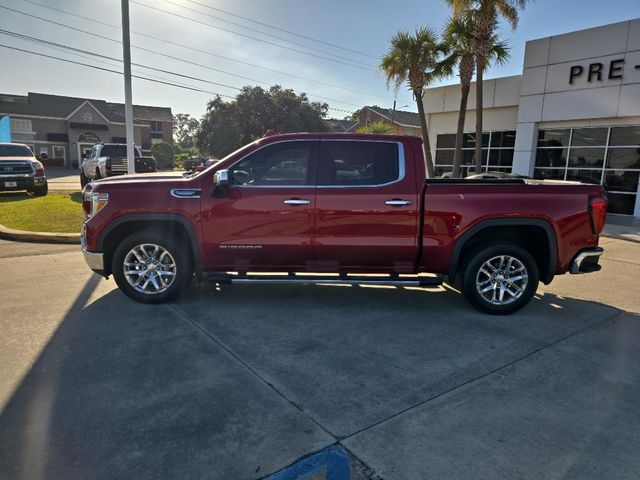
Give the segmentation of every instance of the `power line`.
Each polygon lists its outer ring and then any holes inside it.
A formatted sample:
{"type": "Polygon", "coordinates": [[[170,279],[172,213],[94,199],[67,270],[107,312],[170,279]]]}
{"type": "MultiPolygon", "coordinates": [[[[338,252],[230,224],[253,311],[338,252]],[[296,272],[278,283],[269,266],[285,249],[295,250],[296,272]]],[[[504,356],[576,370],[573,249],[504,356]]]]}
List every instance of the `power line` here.
{"type": "Polygon", "coordinates": [[[370,71],[376,68],[368,65],[352,63],[347,62],[333,58],[331,58],[300,50],[263,39],[214,25],[213,24],[172,12],[140,2],[136,0],[130,0],[130,3],[136,4],[157,11],[203,25],[219,30],[273,46],[313,57],[360,69],[370,71]]]}
{"type": "MultiPolygon", "coordinates": [[[[15,32],[0,29],[0,34],[1,34],[28,41],[38,44],[49,46],[53,46],[70,51],[84,54],[108,60],[115,61],[122,63],[122,60],[117,58],[81,49],[31,36],[22,34],[15,32]]],[[[131,64],[135,66],[184,78],[227,88],[239,91],[242,89],[241,88],[188,75],[142,64],[132,62],[131,64]]]]}
{"type": "Polygon", "coordinates": [[[185,0],[191,3],[238,18],[279,31],[298,37],[346,51],[377,59],[380,57],[374,55],[325,41],[285,29],[241,15],[219,8],[193,0],[185,0]]]}
{"type": "MultiPolygon", "coordinates": [[[[49,41],[43,39],[6,30],[0,29],[0,33],[10,36],[16,37],[24,40],[51,46],[52,45],[67,50],[103,58],[109,60],[121,62],[122,60],[104,55],[49,41]]],[[[192,76],[169,71],[136,63],[132,63],[132,65],[194,80],[204,82],[237,90],[241,90],[241,88],[192,76]]],[[[228,73],[218,69],[194,62],[140,47],[134,47],[148,52],[185,63],[214,71],[224,73],[228,73]]],[[[308,96],[318,98],[323,100],[360,108],[363,106],[351,103],[327,97],[311,94],[307,94],[308,96]]],[[[270,85],[269,83],[235,74],[229,74],[258,84],[266,85],[270,85]]],[[[93,34],[87,31],[55,22],[52,22],[87,34],[93,34]]],[[[120,41],[103,36],[98,37],[120,44],[120,41]]],[[[35,17],[44,21],[41,17],[35,17]]]]}
{"type": "MultiPolygon", "coordinates": [[[[131,33],[141,37],[175,46],[213,57],[229,61],[281,75],[351,92],[378,98],[390,101],[388,97],[370,93],[336,84],[302,76],[296,74],[275,69],[230,57],[218,54],[181,43],[150,35],[138,32],[132,30],[131,33]]],[[[121,30],[120,26],[57,8],[31,0],[21,0],[24,2],[70,16],[112,28],[117,30],[121,30]]],[[[43,19],[34,15],[14,9],[0,5],[0,8],[4,8],[13,12],[50,22],[68,28],[76,29],[75,28],[49,19],[43,19]]],[[[114,40],[94,33],[81,30],[82,32],[112,41],[114,40]]],[[[142,49],[142,47],[132,45],[133,48],[142,49]]],[[[235,75],[228,72],[220,71],[224,74],[235,75]]]]}
{"type": "MultiPolygon", "coordinates": [[[[118,71],[84,63],[50,55],[3,44],[0,44],[0,47],[15,51],[17,51],[64,62],[82,66],[116,74],[123,75],[123,72],[118,71]]],[[[132,75],[132,77],[143,80],[167,85],[213,95],[233,99],[234,97],[194,87],[189,87],[171,82],[158,80],[147,77],[136,75],[132,75]]]]}
{"type": "MultiPolygon", "coordinates": [[[[123,75],[123,72],[81,62],[33,51],[20,48],[13,46],[2,44],[0,44],[0,47],[15,51],[21,52],[68,63],[120,75],[123,75]]],[[[235,100],[235,97],[188,85],[155,78],[151,78],[147,76],[136,75],[132,75],[133,78],[174,87],[221,97],[235,100]]],[[[350,114],[353,112],[347,110],[339,109],[332,107],[328,107],[329,110],[339,112],[350,114]]]]}
{"type": "Polygon", "coordinates": [[[241,28],[278,40],[288,43],[320,53],[343,60],[368,67],[370,66],[348,57],[343,56],[301,43],[297,42],[250,27],[216,16],[204,12],[170,0],[161,0],[168,4],[203,16],[241,28]]]}

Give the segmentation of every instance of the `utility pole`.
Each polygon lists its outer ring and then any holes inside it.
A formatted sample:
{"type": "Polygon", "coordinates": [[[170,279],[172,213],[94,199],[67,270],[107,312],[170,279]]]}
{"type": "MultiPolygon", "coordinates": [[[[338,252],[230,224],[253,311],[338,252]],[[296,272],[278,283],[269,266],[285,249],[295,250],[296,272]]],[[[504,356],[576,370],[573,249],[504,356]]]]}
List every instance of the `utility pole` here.
{"type": "Polygon", "coordinates": [[[125,128],[127,151],[127,174],[135,174],[134,128],[133,123],[132,89],[131,84],[131,65],[130,42],[129,7],[129,0],[121,0],[122,26],[123,55],[124,75],[125,107],[125,128]]]}

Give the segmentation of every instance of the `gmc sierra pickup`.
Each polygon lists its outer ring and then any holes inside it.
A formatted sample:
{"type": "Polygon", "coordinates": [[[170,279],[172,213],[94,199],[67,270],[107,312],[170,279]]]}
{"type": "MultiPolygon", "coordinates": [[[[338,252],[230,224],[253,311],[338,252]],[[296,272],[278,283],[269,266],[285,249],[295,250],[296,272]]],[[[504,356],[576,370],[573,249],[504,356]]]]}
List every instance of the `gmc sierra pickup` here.
{"type": "Polygon", "coordinates": [[[172,300],[195,277],[208,277],[217,282],[244,282],[355,283],[427,286],[446,281],[461,291],[473,306],[486,313],[505,314],[519,310],[531,300],[540,281],[548,285],[557,274],[599,271],[599,236],[606,219],[606,202],[601,185],[519,179],[426,179],[421,140],[415,137],[343,134],[290,134],[265,137],[245,146],[204,171],[184,178],[131,176],[96,181],[85,186],[83,203],[87,218],[82,227],[82,250],[89,267],[103,276],[113,275],[122,292],[137,301],[154,303],[172,300]]]}

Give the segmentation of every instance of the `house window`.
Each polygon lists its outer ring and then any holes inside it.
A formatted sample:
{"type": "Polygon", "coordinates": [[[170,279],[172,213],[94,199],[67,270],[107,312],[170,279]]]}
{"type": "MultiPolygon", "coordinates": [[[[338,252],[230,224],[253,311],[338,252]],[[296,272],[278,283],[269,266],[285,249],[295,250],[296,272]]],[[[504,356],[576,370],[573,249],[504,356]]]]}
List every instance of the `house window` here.
{"type": "Polygon", "coordinates": [[[16,142],[22,142],[31,141],[35,140],[35,133],[32,128],[32,123],[30,119],[21,119],[11,118],[11,132],[12,140],[16,142]]]}
{"type": "Polygon", "coordinates": [[[65,159],[65,147],[56,145],[52,147],[52,158],[55,159],[61,159],[64,165],[65,159]]]}
{"type": "MultiPolygon", "coordinates": [[[[494,171],[510,173],[512,169],[515,141],[515,131],[496,131],[484,133],[482,137],[482,171],[494,171]]],[[[436,177],[453,170],[453,163],[456,134],[442,134],[437,136],[435,166],[436,177]]],[[[461,165],[461,174],[463,177],[475,174],[475,134],[468,133],[463,135],[463,141],[461,165]]]]}
{"type": "Polygon", "coordinates": [[[534,173],[534,178],[579,181],[584,183],[601,184],[606,188],[608,200],[608,209],[610,213],[633,215],[638,196],[638,186],[640,174],[640,125],[626,127],[598,127],[540,130],[539,134],[534,173]]]}
{"type": "Polygon", "coordinates": [[[151,129],[150,129],[152,133],[158,133],[162,134],[162,122],[158,121],[151,121],[151,129]]]}

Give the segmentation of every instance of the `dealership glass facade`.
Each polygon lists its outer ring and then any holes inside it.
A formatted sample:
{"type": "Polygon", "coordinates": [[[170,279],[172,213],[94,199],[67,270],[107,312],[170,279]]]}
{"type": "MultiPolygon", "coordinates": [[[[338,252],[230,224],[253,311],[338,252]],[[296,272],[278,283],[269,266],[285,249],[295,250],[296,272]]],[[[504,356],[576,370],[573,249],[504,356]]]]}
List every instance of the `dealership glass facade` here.
{"type": "MultiPolygon", "coordinates": [[[[482,137],[482,171],[492,171],[511,172],[514,154],[515,136],[516,131],[495,131],[484,133],[482,137]]],[[[439,176],[452,171],[455,146],[456,134],[440,134],[437,138],[435,164],[435,175],[439,176]]],[[[461,166],[462,177],[474,174],[474,162],[475,134],[468,133],[463,135],[463,148],[461,166]]]]}
{"type": "Polygon", "coordinates": [[[534,174],[534,178],[578,181],[586,183],[601,184],[606,188],[610,213],[633,215],[638,193],[638,185],[640,174],[640,126],[625,126],[621,127],[599,127],[539,130],[534,174]]]}

